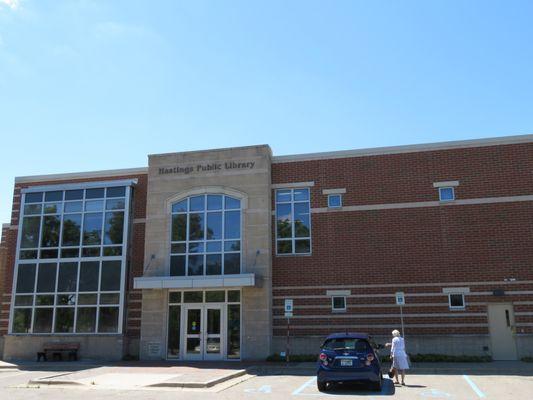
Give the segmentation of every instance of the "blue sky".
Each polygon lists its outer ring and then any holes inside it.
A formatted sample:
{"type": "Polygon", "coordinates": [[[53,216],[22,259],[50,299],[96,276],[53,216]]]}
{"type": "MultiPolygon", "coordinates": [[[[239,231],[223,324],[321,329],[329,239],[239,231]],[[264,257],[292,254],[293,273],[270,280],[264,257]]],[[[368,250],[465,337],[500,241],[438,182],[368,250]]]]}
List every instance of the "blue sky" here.
{"type": "Polygon", "coordinates": [[[0,197],[0,221],[9,222],[14,176],[146,166],[146,154],[267,143],[277,155],[533,133],[533,1],[450,0],[391,1],[239,1],[235,0],[183,1],[0,0],[0,197]]]}

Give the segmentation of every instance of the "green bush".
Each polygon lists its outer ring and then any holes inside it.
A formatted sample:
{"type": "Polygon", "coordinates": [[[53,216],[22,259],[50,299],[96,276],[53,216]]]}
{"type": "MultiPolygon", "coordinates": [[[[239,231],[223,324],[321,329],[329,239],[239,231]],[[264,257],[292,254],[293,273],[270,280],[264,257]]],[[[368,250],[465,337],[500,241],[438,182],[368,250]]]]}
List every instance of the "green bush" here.
{"type": "MultiPolygon", "coordinates": [[[[289,355],[290,362],[312,362],[317,361],[317,359],[318,355],[308,354],[306,355],[289,355]]],[[[281,357],[279,354],[274,354],[267,357],[266,361],[273,362],[286,362],[285,357],[281,357]]]]}
{"type": "Polygon", "coordinates": [[[521,361],[526,362],[533,362],[533,357],[525,357],[521,358],[521,361]]]}
{"type": "MultiPolygon", "coordinates": [[[[485,362],[491,362],[492,358],[489,356],[474,356],[462,355],[458,356],[439,354],[411,354],[409,357],[411,362],[462,362],[466,363],[485,362]]],[[[313,362],[317,360],[317,355],[312,355],[308,354],[306,355],[290,355],[290,362],[313,362]]],[[[285,357],[281,357],[279,354],[274,354],[266,358],[266,361],[273,362],[285,362],[285,357]]],[[[388,355],[381,355],[380,358],[382,363],[390,362],[390,356],[388,355]]],[[[533,362],[533,357],[525,357],[521,361],[533,362]]]]}

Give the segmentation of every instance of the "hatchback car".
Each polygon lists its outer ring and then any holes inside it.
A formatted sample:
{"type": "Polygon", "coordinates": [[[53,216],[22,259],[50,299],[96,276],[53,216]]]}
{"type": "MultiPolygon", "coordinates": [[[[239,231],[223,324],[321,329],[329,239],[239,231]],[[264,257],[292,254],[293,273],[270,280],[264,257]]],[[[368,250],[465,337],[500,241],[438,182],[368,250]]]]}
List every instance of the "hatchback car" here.
{"type": "Polygon", "coordinates": [[[382,379],[381,366],[376,345],[375,347],[367,334],[359,333],[336,333],[328,336],[323,343],[318,359],[317,378],[317,386],[319,391],[325,391],[330,383],[362,382],[369,383],[375,391],[381,391],[382,385],[382,379]]]}

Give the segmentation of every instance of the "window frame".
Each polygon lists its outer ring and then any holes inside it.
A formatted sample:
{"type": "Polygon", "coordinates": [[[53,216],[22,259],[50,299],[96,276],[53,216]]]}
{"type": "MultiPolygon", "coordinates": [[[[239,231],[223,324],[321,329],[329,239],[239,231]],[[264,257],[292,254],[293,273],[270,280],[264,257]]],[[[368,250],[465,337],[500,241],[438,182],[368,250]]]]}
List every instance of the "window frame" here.
{"type": "Polygon", "coordinates": [[[188,192],[177,197],[170,199],[167,204],[168,208],[168,227],[169,231],[168,242],[168,268],[166,272],[168,276],[191,279],[210,277],[221,277],[233,275],[239,275],[243,273],[244,235],[244,212],[246,204],[244,197],[234,192],[228,193],[224,191],[203,191],[201,192],[188,192]],[[208,240],[206,235],[208,218],[207,215],[211,212],[220,212],[222,215],[221,238],[218,240],[208,240]],[[203,213],[204,218],[204,230],[203,239],[199,240],[189,240],[189,215],[195,213],[203,213]],[[225,238],[225,216],[227,212],[232,212],[239,211],[239,216],[240,220],[239,224],[240,234],[239,238],[225,238]],[[185,241],[173,241],[172,237],[173,215],[186,215],[185,228],[185,241]],[[202,255],[204,263],[203,266],[203,274],[199,275],[188,275],[189,255],[202,255]],[[224,258],[225,254],[239,254],[239,272],[236,274],[224,274],[225,266],[224,258]],[[221,254],[221,274],[207,275],[207,255],[221,254]],[[185,256],[185,275],[171,275],[171,262],[173,256],[185,256]],[[218,196],[222,196],[222,208],[219,210],[207,210],[208,195],[218,196]],[[190,198],[204,196],[204,207],[203,211],[190,211],[190,198]],[[240,251],[224,251],[224,245],[226,241],[240,241],[240,251]],[[189,253],[189,243],[204,243],[204,251],[196,253],[189,253]],[[207,252],[207,242],[221,242],[221,247],[220,252],[207,252]],[[173,205],[183,201],[187,201],[187,211],[183,212],[172,212],[173,205]],[[225,208],[225,197],[234,199],[240,202],[239,208],[225,208]],[[172,245],[177,243],[185,243],[185,253],[172,253],[172,245]]]}
{"type": "Polygon", "coordinates": [[[311,188],[307,186],[305,187],[288,187],[284,188],[282,187],[274,189],[274,202],[275,206],[274,211],[274,229],[275,251],[275,255],[279,257],[306,256],[311,256],[313,247],[312,238],[312,223],[311,200],[311,188]],[[295,221],[294,214],[294,203],[303,203],[306,201],[294,201],[294,191],[304,189],[308,191],[309,219],[309,237],[296,237],[294,225],[295,221]],[[291,238],[278,238],[277,217],[278,204],[291,204],[291,238]],[[309,240],[309,252],[303,253],[298,253],[295,251],[296,247],[295,240],[309,240]],[[292,245],[292,252],[288,253],[279,253],[278,244],[279,241],[291,241],[292,245]],[[277,195],[279,191],[291,191],[291,202],[277,202],[277,195]]]}
{"type": "Polygon", "coordinates": [[[448,301],[449,309],[452,310],[464,310],[466,309],[466,305],[465,294],[461,292],[452,292],[448,293],[448,301]],[[452,296],[461,296],[462,300],[462,306],[453,306],[452,303],[452,299],[451,301],[452,296]]]}
{"type": "Polygon", "coordinates": [[[334,312],[346,312],[347,310],[347,302],[346,300],[347,296],[343,295],[332,295],[331,298],[331,311],[334,312]],[[344,307],[342,308],[336,308],[335,305],[335,299],[337,298],[342,298],[343,300],[344,307]]]}
{"type": "Polygon", "coordinates": [[[342,194],[340,193],[330,193],[332,194],[328,194],[327,197],[328,208],[333,209],[338,209],[343,207],[343,203],[342,194]],[[331,199],[334,197],[338,197],[339,199],[339,205],[331,205],[331,199]]]}
{"type": "Polygon", "coordinates": [[[455,196],[455,188],[452,186],[444,186],[438,188],[439,196],[439,201],[442,202],[450,202],[455,201],[456,197],[455,196]],[[447,189],[451,190],[452,198],[450,199],[443,199],[442,194],[444,190],[449,190],[447,189]]]}
{"type": "Polygon", "coordinates": [[[124,310],[126,283],[127,253],[129,239],[132,191],[132,186],[137,183],[137,179],[96,182],[90,182],[70,184],[36,186],[23,189],[21,194],[15,262],[8,329],[8,334],[29,336],[48,335],[56,336],[79,335],[99,336],[104,335],[122,335],[124,330],[124,310]],[[84,202],[94,200],[86,197],[86,190],[95,188],[104,189],[101,232],[101,240],[98,246],[100,250],[99,256],[83,257],[83,228],[86,211],[84,202]],[[39,232],[38,248],[21,248],[22,230],[25,214],[26,194],[43,192],[41,202],[27,204],[41,204],[41,213],[30,215],[41,217],[39,232]],[[122,231],[122,244],[105,245],[105,227],[106,213],[117,211],[113,209],[107,210],[106,205],[107,199],[124,199],[124,208],[119,210],[123,212],[122,231]],[[58,238],[57,257],[51,258],[41,258],[43,221],[45,215],[55,215],[59,217],[61,231],[58,238]],[[95,261],[99,262],[98,286],[96,291],[84,292],[79,292],[81,262],[95,261]],[[121,265],[119,290],[101,291],[102,266],[105,261],[120,261],[121,265]],[[79,245],[75,246],[63,246],[64,216],[71,214],[81,214],[79,245]],[[37,293],[37,287],[40,264],[53,263],[56,267],[54,292],[37,293]],[[60,269],[62,263],[77,263],[76,289],[74,291],[58,292],[60,269]],[[19,265],[36,264],[33,292],[16,293],[19,265]],[[117,330],[113,332],[99,332],[100,308],[113,307],[118,308],[117,330]],[[96,308],[94,332],[77,332],[78,312],[79,308],[96,308]],[[34,332],[35,310],[39,308],[52,308],[51,332],[39,333],[34,332]],[[74,308],[72,332],[56,332],[56,310],[63,308],[74,308]],[[31,319],[28,332],[13,332],[14,324],[14,315],[16,309],[31,309],[31,319]],[[60,204],[61,209],[51,214],[44,213],[45,192],[62,191],[62,200],[53,202],[60,204]],[[25,295],[32,296],[33,301],[31,306],[14,306],[17,295],[25,295]],[[119,294],[119,304],[100,304],[101,296],[107,294],[119,294]],[[53,295],[53,305],[37,306],[36,301],[38,295],[53,295]],[[79,294],[96,294],[96,304],[79,304],[79,294]],[[66,192],[70,190],[83,190],[83,198],[79,200],[66,200],[66,192]],[[124,187],[124,196],[114,197],[107,197],[107,188],[124,187]],[[59,304],[58,299],[59,295],[75,295],[75,305],[59,304]],[[65,212],[65,205],[70,202],[82,201],[82,210],[74,212],[69,211],[65,212]],[[78,249],[77,257],[61,257],[61,248],[69,248],[78,249]],[[121,247],[121,255],[104,256],[105,247],[121,247]],[[21,250],[37,251],[37,258],[31,259],[20,259],[21,250]]]}

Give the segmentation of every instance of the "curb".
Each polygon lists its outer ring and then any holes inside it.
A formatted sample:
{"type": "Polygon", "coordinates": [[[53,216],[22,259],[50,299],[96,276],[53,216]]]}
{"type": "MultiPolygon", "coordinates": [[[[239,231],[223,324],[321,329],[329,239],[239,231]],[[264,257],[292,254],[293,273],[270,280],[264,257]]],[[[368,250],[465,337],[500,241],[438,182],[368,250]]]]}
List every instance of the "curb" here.
{"type": "Polygon", "coordinates": [[[205,382],[165,382],[153,384],[144,387],[161,387],[184,388],[209,388],[229,380],[245,375],[247,372],[247,370],[239,370],[231,374],[205,382]]]}

